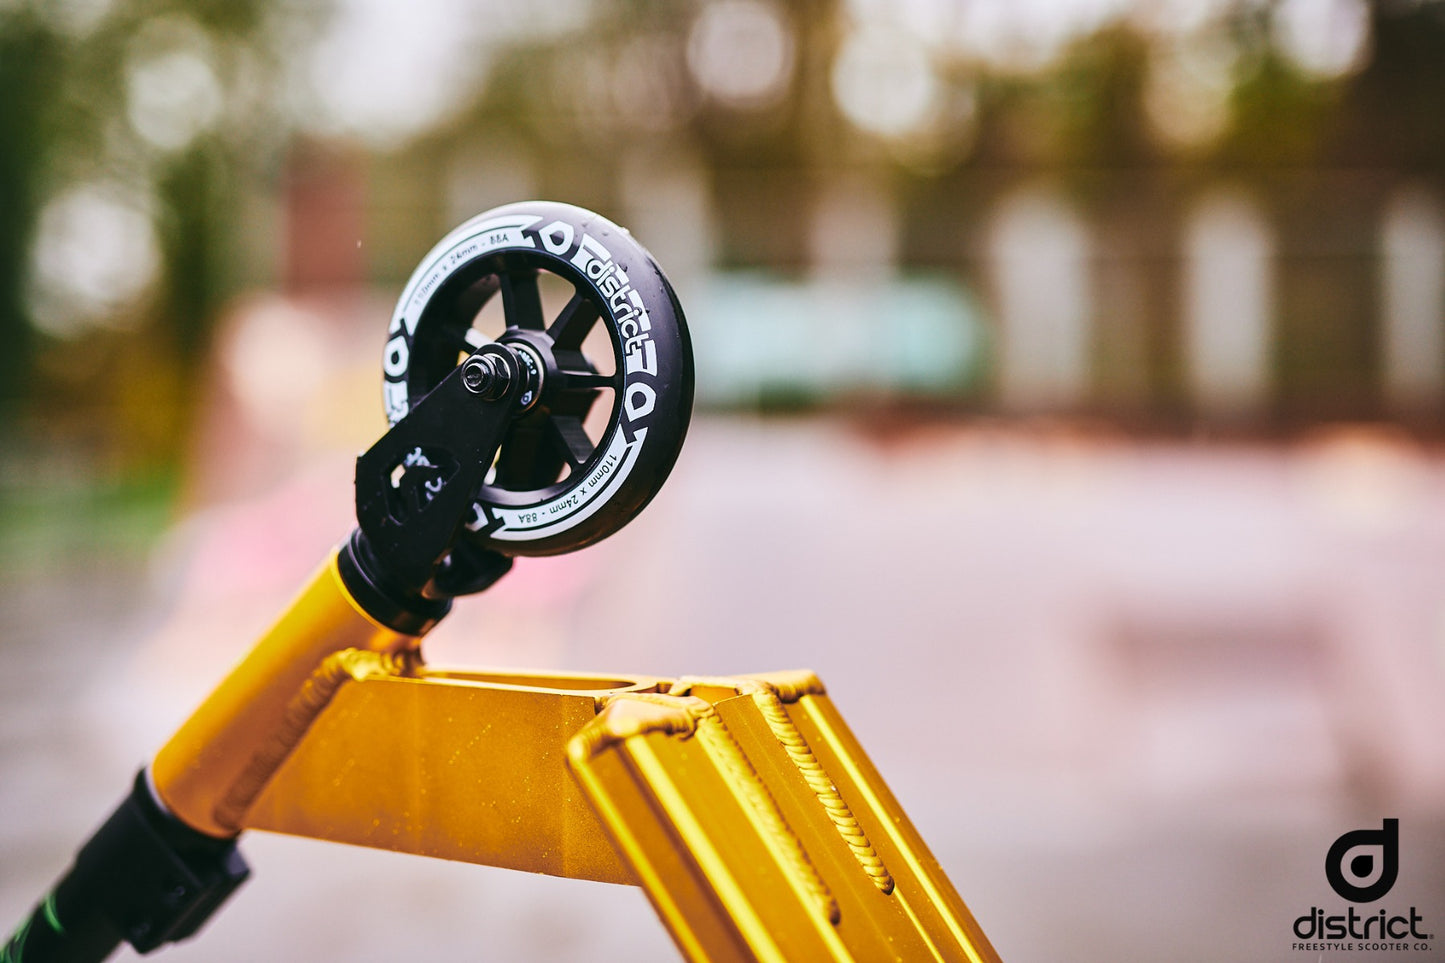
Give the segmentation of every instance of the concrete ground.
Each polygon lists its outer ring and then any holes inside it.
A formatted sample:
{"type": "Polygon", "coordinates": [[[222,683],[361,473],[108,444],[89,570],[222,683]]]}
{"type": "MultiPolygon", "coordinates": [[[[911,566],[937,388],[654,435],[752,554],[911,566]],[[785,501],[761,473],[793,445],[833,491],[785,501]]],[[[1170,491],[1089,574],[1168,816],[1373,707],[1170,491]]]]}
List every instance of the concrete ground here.
{"type": "MultiPolygon", "coordinates": [[[[1419,910],[1435,934],[1445,927],[1445,458],[1390,434],[1357,428],[1280,446],[1156,444],[1047,427],[931,426],[860,429],[842,421],[702,418],[665,490],[632,526],[575,556],[525,561],[492,592],[463,602],[426,645],[431,662],[662,674],[726,674],[799,666],[815,669],[1006,961],[1432,959],[1441,951],[1322,954],[1292,950],[1291,923],[1314,906],[1341,906],[1323,878],[1324,852],[1342,832],[1400,819],[1400,879],[1382,907],[1419,910]]],[[[7,672],[0,676],[0,919],[17,920],[125,789],[131,774],[264,626],[349,522],[350,463],[334,451],[295,465],[245,494],[201,502],[150,557],[89,557],[73,546],[46,566],[2,567],[7,672]]],[[[255,877],[197,940],[160,955],[173,960],[674,960],[676,954],[640,892],[252,833],[244,843],[255,877]]]]}

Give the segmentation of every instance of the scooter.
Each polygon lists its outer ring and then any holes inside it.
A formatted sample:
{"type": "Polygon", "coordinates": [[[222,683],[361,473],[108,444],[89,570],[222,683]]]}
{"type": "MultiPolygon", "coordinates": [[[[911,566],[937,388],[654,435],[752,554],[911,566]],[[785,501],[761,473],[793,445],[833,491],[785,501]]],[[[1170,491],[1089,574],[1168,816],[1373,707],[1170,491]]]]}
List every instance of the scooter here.
{"type": "Polygon", "coordinates": [[[516,557],[567,553],[606,538],[636,516],[659,490],[677,459],[690,419],[695,377],[683,309],[656,261],[629,233],[601,216],[569,205],[538,200],[488,210],[453,230],[424,257],[396,302],[383,355],[383,399],[391,428],[355,462],[356,528],[322,565],[275,624],[137,775],[131,791],[0,952],[0,963],[103,961],[124,941],[143,954],[193,935],[250,874],[236,843],[246,830],[262,830],[560,876],[642,886],[684,958],[697,961],[997,960],[997,954],[814,675],[804,670],[723,678],[499,672],[434,667],[422,658],[421,641],[461,596],[482,592],[508,572],[516,557]]]}

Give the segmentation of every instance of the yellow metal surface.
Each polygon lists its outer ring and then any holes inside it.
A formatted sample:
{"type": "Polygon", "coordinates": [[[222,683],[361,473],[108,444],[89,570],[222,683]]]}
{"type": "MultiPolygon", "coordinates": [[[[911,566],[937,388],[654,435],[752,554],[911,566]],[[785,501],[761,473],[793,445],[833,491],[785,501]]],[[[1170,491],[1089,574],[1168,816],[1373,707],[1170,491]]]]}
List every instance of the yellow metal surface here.
{"type": "Polygon", "coordinates": [[[381,627],[357,608],[342,584],[334,553],[262,640],[198,708],[154,758],[150,770],[155,789],[166,806],[191,827],[223,838],[239,832],[238,812],[271,774],[262,771],[268,756],[274,764],[285,756],[277,754],[272,740],[297,738],[294,700],[317,672],[324,676],[326,659],[348,650],[394,656],[414,651],[419,640],[381,627]],[[288,708],[294,716],[288,724],[288,708]]]}
{"type": "Polygon", "coordinates": [[[412,666],[410,675],[369,674],[340,686],[243,818],[246,827],[546,874],[632,884],[636,878],[619,857],[566,767],[567,741],[595,717],[599,703],[622,694],[656,691],[661,680],[588,675],[454,672],[412,666]]]}
{"type": "Polygon", "coordinates": [[[154,758],[150,775],[163,802],[191,826],[220,837],[251,828],[554,875],[642,885],[684,955],[693,961],[936,960],[997,961],[995,952],[814,676],[803,672],[721,679],[445,671],[424,666],[414,638],[378,627],[357,608],[343,586],[333,556],[275,626],[154,758]]]}
{"type": "Polygon", "coordinates": [[[569,758],[577,778],[685,956],[693,960],[942,960],[997,961],[992,947],[828,698],[820,682],[807,672],[743,678],[678,680],[665,695],[619,695],[570,743],[569,758]]]}

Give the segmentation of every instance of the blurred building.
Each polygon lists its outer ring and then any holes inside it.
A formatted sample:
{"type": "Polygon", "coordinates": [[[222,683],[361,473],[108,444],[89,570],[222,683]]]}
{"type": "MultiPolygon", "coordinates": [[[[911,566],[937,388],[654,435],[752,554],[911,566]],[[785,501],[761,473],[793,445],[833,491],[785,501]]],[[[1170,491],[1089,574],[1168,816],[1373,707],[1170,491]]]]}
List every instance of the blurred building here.
{"type": "Polygon", "coordinates": [[[582,0],[514,18],[503,3],[428,0],[404,18],[380,3],[338,0],[324,16],[273,0],[252,0],[233,11],[123,3],[17,4],[0,17],[21,97],[0,113],[0,130],[16,147],[0,180],[15,216],[0,247],[0,324],[13,350],[5,390],[154,450],[183,434],[198,388],[188,374],[229,298],[254,287],[313,292],[357,282],[394,292],[433,240],[464,217],[506,200],[543,195],[592,207],[633,229],[674,276],[696,331],[702,403],[720,407],[919,406],[971,412],[1095,414],[1153,429],[1272,429],[1339,419],[1395,419],[1432,433],[1439,429],[1445,380],[1445,74],[1445,5],[1431,0],[1216,0],[1160,5],[1114,0],[1045,3],[720,0],[679,4],[582,0]],[[91,362],[77,366],[71,346],[84,342],[91,362]]]}
{"type": "Polygon", "coordinates": [[[733,0],[666,10],[600,3],[582,28],[511,49],[494,61],[477,98],[413,147],[373,157],[373,269],[395,286],[430,236],[493,202],[523,193],[562,197],[602,210],[630,227],[676,273],[697,334],[702,400],[724,405],[918,401],[966,410],[1103,414],[1154,427],[1216,425],[1255,429],[1339,419],[1394,419],[1438,429],[1445,370],[1445,136],[1433,119],[1445,110],[1445,12],[1434,3],[1205,3],[1168,12],[1129,4],[1056,5],[808,3],[733,0]]]}

